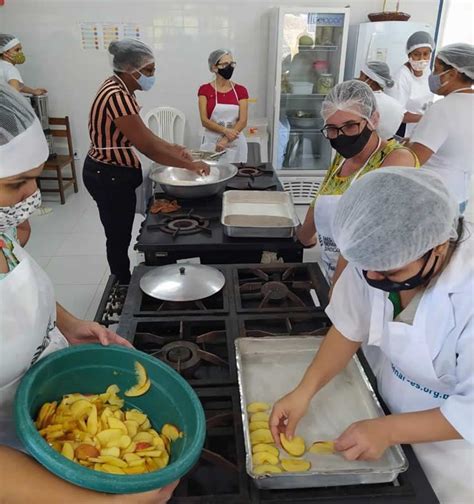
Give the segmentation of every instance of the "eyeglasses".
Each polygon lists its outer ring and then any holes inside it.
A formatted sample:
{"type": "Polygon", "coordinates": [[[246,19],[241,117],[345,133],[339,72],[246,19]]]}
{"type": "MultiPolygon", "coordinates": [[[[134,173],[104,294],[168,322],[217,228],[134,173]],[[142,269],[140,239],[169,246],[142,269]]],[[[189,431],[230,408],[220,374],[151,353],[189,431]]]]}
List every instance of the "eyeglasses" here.
{"type": "Polygon", "coordinates": [[[361,125],[369,121],[365,120],[364,121],[348,123],[340,127],[329,125],[326,126],[320,130],[324,137],[328,139],[333,139],[337,138],[340,134],[348,136],[354,136],[359,134],[361,130],[361,125]]]}
{"type": "Polygon", "coordinates": [[[220,63],[216,64],[217,68],[219,69],[223,69],[228,67],[229,66],[233,68],[235,68],[237,64],[237,62],[233,61],[232,62],[226,63],[220,63]]]}

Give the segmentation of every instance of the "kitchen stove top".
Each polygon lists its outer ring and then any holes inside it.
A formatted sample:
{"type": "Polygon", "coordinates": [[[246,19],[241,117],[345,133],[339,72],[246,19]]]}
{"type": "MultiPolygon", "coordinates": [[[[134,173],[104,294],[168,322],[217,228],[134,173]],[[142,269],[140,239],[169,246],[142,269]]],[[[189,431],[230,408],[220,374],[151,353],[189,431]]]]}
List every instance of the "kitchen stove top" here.
{"type": "MultiPolygon", "coordinates": [[[[207,422],[207,437],[201,457],[195,466],[181,481],[170,503],[175,504],[314,504],[433,504],[438,502],[410,446],[404,446],[410,469],[400,475],[395,482],[384,484],[288,490],[258,490],[246,473],[240,402],[237,381],[234,342],[237,337],[251,337],[287,335],[313,335],[326,333],[329,322],[322,309],[316,306],[258,307],[262,299],[240,300],[240,286],[250,283],[278,282],[285,284],[298,282],[295,291],[305,304],[309,303],[306,290],[311,286],[315,287],[316,298],[324,308],[328,301],[328,287],[315,263],[272,265],[218,265],[226,279],[220,308],[205,310],[181,310],[176,306],[158,311],[143,303],[143,296],[139,290],[139,278],[151,268],[142,265],[134,270],[117,331],[140,349],[166,362],[183,376],[196,392],[203,406],[207,422]]],[[[116,285],[111,277],[95,320],[107,322],[110,318],[106,307],[112,306],[117,310],[117,290],[123,298],[125,287],[116,285]],[[106,301],[110,293],[115,301],[106,301]]],[[[358,355],[375,390],[375,380],[363,356],[358,355]]]]}
{"type": "MultiPolygon", "coordinates": [[[[249,263],[256,263],[260,262],[263,251],[274,252],[286,262],[302,262],[303,252],[303,245],[294,238],[238,238],[225,236],[221,221],[222,199],[220,194],[209,198],[185,199],[178,199],[180,209],[165,216],[148,212],[139,233],[135,249],[143,253],[147,265],[169,264],[181,259],[199,256],[203,264],[233,264],[237,256],[240,262],[249,263]]],[[[283,190],[270,164],[258,166],[241,166],[239,174],[230,181],[225,190],[283,190]]],[[[175,200],[161,192],[156,194],[156,198],[175,200]]]]}

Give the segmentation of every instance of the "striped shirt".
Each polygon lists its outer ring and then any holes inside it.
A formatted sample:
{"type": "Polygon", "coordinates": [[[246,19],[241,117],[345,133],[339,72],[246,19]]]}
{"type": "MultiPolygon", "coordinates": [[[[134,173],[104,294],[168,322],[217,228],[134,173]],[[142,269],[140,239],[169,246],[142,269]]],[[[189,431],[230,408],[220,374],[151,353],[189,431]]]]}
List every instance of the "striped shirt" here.
{"type": "Polygon", "coordinates": [[[141,165],[138,157],[134,151],[130,142],[122,133],[113,121],[120,117],[139,114],[140,108],[134,95],[126,88],[124,84],[114,77],[110,77],[101,86],[92,104],[89,119],[89,134],[91,141],[91,146],[88,155],[95,160],[103,163],[140,169],[141,165]]]}

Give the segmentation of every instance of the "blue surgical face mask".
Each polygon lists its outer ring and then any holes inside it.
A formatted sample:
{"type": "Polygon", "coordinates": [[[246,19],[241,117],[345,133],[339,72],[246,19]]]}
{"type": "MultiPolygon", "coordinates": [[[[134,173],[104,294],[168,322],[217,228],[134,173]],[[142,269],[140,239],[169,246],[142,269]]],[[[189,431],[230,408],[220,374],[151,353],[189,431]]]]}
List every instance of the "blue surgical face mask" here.
{"type": "Polygon", "coordinates": [[[439,74],[431,73],[428,78],[428,82],[430,90],[433,93],[438,94],[438,91],[450,81],[446,81],[445,83],[441,83],[441,75],[442,75],[450,71],[451,70],[447,70],[439,74]]]}
{"type": "Polygon", "coordinates": [[[145,74],[140,73],[140,77],[137,80],[138,83],[143,91],[147,91],[151,89],[154,85],[156,80],[155,75],[149,76],[143,75],[145,74]]]}

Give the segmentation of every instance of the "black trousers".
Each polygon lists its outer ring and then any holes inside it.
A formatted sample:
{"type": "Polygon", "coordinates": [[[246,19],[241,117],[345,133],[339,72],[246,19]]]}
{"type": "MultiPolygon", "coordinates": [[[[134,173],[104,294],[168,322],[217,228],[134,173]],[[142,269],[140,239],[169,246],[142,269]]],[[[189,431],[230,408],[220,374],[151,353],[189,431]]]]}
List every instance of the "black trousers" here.
{"type": "Polygon", "coordinates": [[[136,204],[136,196],[135,189],[143,182],[141,170],[133,168],[100,163],[87,156],[83,167],[83,180],[85,186],[97,205],[100,217],[106,236],[106,247],[108,263],[112,274],[116,275],[120,283],[128,284],[130,280],[130,265],[128,250],[130,244],[136,204]]]}

